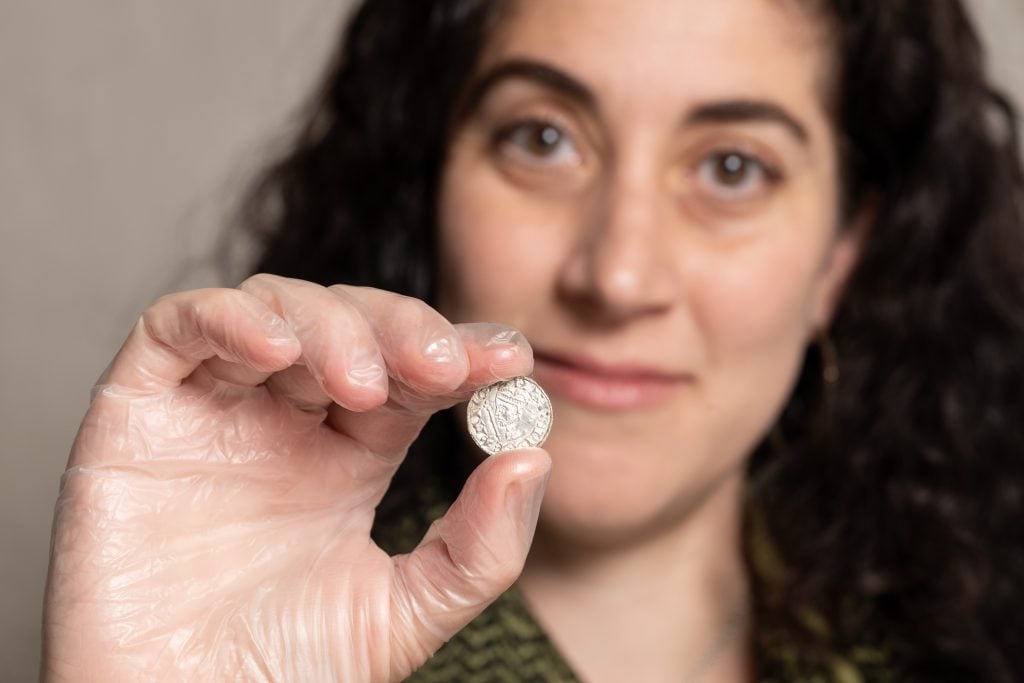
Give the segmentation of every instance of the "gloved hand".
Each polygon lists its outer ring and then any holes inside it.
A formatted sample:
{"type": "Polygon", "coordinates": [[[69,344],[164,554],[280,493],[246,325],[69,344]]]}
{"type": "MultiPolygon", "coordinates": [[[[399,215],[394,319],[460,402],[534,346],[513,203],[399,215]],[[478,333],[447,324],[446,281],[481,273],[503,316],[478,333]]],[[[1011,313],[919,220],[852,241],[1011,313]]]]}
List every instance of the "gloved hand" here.
{"type": "Polygon", "coordinates": [[[465,399],[481,384],[531,372],[533,353],[522,336],[507,327],[486,324],[452,325],[420,301],[377,290],[339,286],[328,288],[272,276],[256,276],[237,289],[198,290],[163,297],[144,313],[95,391],[63,477],[56,509],[45,610],[44,681],[395,681],[403,679],[517,578],[531,540],[551,460],[541,449],[505,453],[485,460],[474,472],[455,504],[409,556],[389,557],[369,537],[375,509],[408,447],[431,413],[465,399]]]}

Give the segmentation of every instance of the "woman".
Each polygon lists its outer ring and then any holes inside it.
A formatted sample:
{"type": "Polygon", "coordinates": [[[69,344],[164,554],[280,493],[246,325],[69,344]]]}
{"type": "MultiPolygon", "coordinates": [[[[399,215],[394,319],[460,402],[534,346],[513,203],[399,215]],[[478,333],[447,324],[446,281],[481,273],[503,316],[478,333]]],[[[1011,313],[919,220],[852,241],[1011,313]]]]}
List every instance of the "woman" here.
{"type": "Polygon", "coordinates": [[[148,308],[101,382],[72,454],[58,503],[47,601],[45,671],[49,679],[468,680],[699,681],[794,680],[1018,681],[1024,673],[1020,619],[1024,550],[1015,526],[1021,510],[1021,358],[1024,341],[1024,199],[1012,110],[985,82],[977,43],[959,3],[743,0],[708,3],[677,0],[367,1],[353,20],[339,58],[296,146],[256,191],[249,218],[267,239],[259,270],[296,279],[261,274],[232,289],[171,294],[148,308]],[[531,373],[551,394],[556,419],[546,446],[481,459],[446,409],[491,381],[531,373]]]}

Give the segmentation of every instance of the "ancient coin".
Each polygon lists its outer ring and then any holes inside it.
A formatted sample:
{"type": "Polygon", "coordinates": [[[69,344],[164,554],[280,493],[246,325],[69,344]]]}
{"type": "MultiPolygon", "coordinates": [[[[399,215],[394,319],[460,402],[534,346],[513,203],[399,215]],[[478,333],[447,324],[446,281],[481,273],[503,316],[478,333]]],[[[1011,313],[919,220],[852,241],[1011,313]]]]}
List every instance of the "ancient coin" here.
{"type": "Polygon", "coordinates": [[[536,382],[526,377],[517,377],[512,379],[495,383],[477,390],[468,403],[467,418],[469,433],[480,448],[490,455],[514,449],[541,446],[549,434],[552,423],[552,408],[549,398],[536,382]]]}

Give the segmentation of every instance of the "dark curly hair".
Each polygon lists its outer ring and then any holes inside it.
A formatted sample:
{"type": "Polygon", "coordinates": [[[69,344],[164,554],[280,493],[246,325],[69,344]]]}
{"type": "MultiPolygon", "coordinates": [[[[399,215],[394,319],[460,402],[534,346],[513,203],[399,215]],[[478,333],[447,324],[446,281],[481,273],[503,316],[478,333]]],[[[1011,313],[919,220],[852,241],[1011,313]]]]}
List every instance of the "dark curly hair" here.
{"type": "MultiPolygon", "coordinates": [[[[1024,681],[1024,354],[1024,193],[1014,109],[986,80],[981,46],[959,0],[805,0],[831,30],[837,62],[830,95],[843,165],[843,204],[847,218],[869,203],[874,218],[864,253],[846,288],[831,329],[840,378],[824,383],[820,350],[809,348],[797,385],[773,435],[755,449],[750,474],[758,509],[787,570],[775,585],[760,587],[770,597],[761,619],[781,630],[809,656],[863,642],[865,630],[880,622],[908,681],[1024,681]],[[825,632],[803,618],[809,605],[831,626],[825,632]]],[[[331,68],[289,152],[260,178],[244,208],[242,222],[261,244],[256,269],[327,284],[341,281],[380,287],[433,301],[437,189],[455,105],[506,2],[482,0],[367,0],[353,17],[331,68]]],[[[454,451],[454,435],[442,416],[426,428],[381,509],[381,515],[407,504],[419,468],[433,468],[456,491],[465,472],[433,453],[454,451]]]]}

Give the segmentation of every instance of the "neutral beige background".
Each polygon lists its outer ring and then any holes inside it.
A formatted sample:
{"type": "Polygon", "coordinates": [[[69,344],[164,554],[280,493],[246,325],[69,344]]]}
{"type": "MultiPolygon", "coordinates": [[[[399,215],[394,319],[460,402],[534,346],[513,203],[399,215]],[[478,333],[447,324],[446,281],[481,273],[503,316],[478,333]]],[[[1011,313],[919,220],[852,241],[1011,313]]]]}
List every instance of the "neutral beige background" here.
{"type": "MultiPolygon", "coordinates": [[[[216,283],[213,272],[187,266],[208,253],[239,186],[309,88],[329,51],[347,0],[217,0],[205,2],[140,2],[101,0],[85,3],[6,0],[0,6],[0,458],[0,679],[15,681],[35,678],[39,646],[39,611],[46,567],[49,525],[58,479],[91,387],[141,310],[151,299],[172,288],[216,283]]],[[[1024,90],[1024,0],[975,0],[993,47],[997,77],[1020,95],[1024,90]]]]}
{"type": "Polygon", "coordinates": [[[239,184],[312,85],[333,44],[347,0],[209,0],[186,2],[0,0],[0,459],[0,681],[27,681],[36,678],[41,599],[45,575],[51,512],[59,477],[92,385],[147,302],[170,288],[215,283],[213,272],[191,267],[207,253],[239,184]]]}

